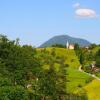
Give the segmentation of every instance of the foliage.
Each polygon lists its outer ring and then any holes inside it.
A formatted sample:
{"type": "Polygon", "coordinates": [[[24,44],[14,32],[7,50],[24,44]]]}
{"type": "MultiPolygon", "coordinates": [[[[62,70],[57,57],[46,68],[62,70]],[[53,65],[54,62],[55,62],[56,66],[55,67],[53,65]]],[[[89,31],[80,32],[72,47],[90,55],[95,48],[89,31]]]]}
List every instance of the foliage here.
{"type": "Polygon", "coordinates": [[[21,86],[2,86],[4,87],[0,87],[0,100],[29,100],[28,97],[28,92],[21,86]]]}
{"type": "Polygon", "coordinates": [[[77,97],[77,94],[75,95],[72,93],[67,94],[67,81],[68,83],[67,75],[68,75],[67,71],[68,67],[70,67],[74,69],[76,69],[78,68],[80,64],[76,55],[75,54],[74,50],[67,50],[63,48],[56,48],[58,47],[38,49],[28,45],[23,45],[22,47],[19,43],[19,39],[17,39],[14,41],[9,40],[6,36],[1,35],[0,38],[0,100],[45,100],[66,100],[66,96],[69,97],[69,95],[73,95],[73,97],[77,97]]]}
{"type": "Polygon", "coordinates": [[[55,44],[51,46],[54,47],[64,48],[67,47],[61,44],[55,44]]]}
{"type": "Polygon", "coordinates": [[[100,48],[96,54],[96,63],[97,67],[100,67],[100,48]]]}

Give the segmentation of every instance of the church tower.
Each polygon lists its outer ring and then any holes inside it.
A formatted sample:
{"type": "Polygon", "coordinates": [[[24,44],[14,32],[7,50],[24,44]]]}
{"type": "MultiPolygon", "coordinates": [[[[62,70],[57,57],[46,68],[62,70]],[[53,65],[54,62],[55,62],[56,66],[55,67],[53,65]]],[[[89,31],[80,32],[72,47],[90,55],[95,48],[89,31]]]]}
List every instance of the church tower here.
{"type": "Polygon", "coordinates": [[[69,48],[69,42],[67,40],[66,47],[68,50],[69,48]]]}

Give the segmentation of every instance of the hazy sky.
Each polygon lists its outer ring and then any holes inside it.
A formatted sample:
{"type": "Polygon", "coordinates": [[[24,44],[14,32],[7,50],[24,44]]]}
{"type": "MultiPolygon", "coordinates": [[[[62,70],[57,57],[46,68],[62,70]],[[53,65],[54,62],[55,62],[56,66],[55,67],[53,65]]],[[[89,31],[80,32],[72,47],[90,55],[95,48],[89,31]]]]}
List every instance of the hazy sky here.
{"type": "Polygon", "coordinates": [[[91,42],[100,43],[100,0],[0,0],[0,33],[4,33],[3,34],[8,36],[11,39],[15,39],[18,37],[20,38],[21,42],[21,44],[31,44],[36,46],[39,45],[50,38],[56,35],[60,35],[65,34],[76,37],[84,38],[90,41],[91,42]]]}

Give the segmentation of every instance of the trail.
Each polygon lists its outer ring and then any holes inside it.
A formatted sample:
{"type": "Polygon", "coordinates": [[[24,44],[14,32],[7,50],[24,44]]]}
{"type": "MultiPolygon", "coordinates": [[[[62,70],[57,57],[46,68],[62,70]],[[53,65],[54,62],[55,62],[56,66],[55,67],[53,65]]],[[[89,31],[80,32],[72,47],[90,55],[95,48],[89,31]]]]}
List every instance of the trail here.
{"type": "Polygon", "coordinates": [[[81,67],[83,66],[79,66],[79,70],[78,68],[79,71],[84,73],[100,81],[100,78],[98,77],[93,74],[87,73],[83,71],[81,67]]]}

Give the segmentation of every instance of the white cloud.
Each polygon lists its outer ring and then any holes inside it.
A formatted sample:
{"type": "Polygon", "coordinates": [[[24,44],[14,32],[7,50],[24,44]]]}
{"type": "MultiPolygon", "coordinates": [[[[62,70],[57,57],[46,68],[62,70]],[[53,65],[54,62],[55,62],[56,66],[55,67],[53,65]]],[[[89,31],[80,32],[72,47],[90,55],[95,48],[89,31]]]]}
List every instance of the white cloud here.
{"type": "Polygon", "coordinates": [[[98,15],[95,10],[87,8],[82,7],[80,4],[81,3],[75,3],[73,6],[75,10],[75,15],[79,17],[86,18],[93,18],[98,17],[98,15]]]}
{"type": "Polygon", "coordinates": [[[88,18],[86,17],[91,18],[95,18],[97,15],[95,11],[91,9],[84,8],[80,8],[75,11],[76,16],[81,17],[85,17],[88,18]]]}

